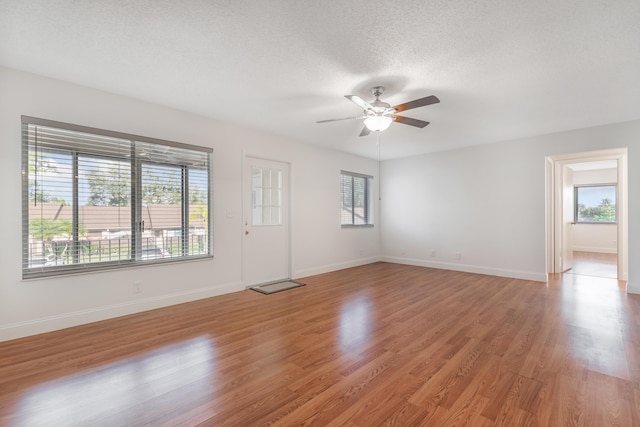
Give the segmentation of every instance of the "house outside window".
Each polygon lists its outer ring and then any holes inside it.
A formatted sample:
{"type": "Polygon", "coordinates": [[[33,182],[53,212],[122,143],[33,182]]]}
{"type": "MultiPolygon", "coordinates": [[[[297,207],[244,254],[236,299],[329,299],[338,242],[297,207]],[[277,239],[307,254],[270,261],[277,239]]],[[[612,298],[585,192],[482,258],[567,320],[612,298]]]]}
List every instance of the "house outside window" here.
{"type": "Polygon", "coordinates": [[[370,184],[372,177],[370,176],[351,172],[341,171],[341,223],[342,227],[372,226],[370,195],[370,184]]]}
{"type": "Polygon", "coordinates": [[[210,197],[212,149],[28,117],[23,117],[23,278],[30,278],[125,267],[140,264],[167,262],[212,256],[211,201],[210,197]]]}
{"type": "Polygon", "coordinates": [[[581,223],[612,224],[617,223],[617,209],[616,202],[617,188],[616,184],[600,184],[596,185],[578,185],[574,187],[574,217],[576,223],[581,223]]]}

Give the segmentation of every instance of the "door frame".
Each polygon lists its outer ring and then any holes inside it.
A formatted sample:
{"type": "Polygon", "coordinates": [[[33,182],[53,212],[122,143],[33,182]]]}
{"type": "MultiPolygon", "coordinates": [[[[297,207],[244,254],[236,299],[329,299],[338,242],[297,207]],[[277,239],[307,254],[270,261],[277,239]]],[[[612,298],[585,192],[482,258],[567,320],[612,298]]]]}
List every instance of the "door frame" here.
{"type": "Polygon", "coordinates": [[[287,235],[287,280],[292,278],[293,255],[292,222],[293,224],[292,213],[293,188],[292,184],[293,162],[258,154],[242,151],[241,160],[241,178],[240,182],[241,190],[241,217],[239,234],[241,239],[241,281],[247,287],[252,285],[246,283],[246,239],[244,238],[247,207],[246,203],[247,199],[245,192],[245,181],[247,172],[246,168],[247,158],[253,158],[255,159],[281,163],[287,165],[288,169],[286,184],[288,188],[287,213],[287,225],[285,228],[287,235]]]}
{"type": "Polygon", "coordinates": [[[562,225],[561,206],[557,206],[559,202],[557,195],[563,188],[562,175],[557,171],[562,171],[562,167],[574,163],[604,160],[617,160],[617,165],[618,213],[617,236],[617,278],[624,281],[628,281],[628,183],[627,152],[626,148],[594,151],[551,156],[545,157],[546,197],[546,255],[547,272],[551,274],[561,273],[561,265],[558,265],[556,254],[562,253],[562,225]]]}

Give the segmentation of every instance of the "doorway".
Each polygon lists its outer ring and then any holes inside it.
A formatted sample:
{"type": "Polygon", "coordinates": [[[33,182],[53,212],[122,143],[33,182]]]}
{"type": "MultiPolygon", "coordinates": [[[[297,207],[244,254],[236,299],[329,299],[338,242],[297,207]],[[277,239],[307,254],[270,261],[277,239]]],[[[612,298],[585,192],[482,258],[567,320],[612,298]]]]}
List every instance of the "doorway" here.
{"type": "Polygon", "coordinates": [[[290,168],[288,163],[249,156],[245,156],[243,163],[243,177],[242,182],[243,206],[242,276],[245,287],[289,279],[290,275],[290,239],[289,216],[289,174],[290,168]]]}
{"type": "Polygon", "coordinates": [[[566,273],[616,278],[620,280],[627,280],[628,268],[627,252],[628,248],[627,225],[627,184],[626,149],[618,149],[550,157],[546,159],[547,173],[547,273],[566,273]]]}
{"type": "Polygon", "coordinates": [[[573,251],[573,268],[566,273],[578,275],[608,278],[617,278],[617,261],[618,257],[617,253],[596,252],[582,251],[573,251]]]}

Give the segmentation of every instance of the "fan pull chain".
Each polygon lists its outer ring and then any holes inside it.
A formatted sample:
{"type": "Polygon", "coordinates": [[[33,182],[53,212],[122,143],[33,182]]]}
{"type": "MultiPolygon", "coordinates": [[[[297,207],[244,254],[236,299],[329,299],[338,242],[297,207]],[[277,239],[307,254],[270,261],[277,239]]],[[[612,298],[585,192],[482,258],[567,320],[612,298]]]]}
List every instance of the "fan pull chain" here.
{"type": "Polygon", "coordinates": [[[378,191],[379,203],[381,200],[381,153],[380,136],[380,132],[376,132],[376,136],[378,148],[378,191]]]}

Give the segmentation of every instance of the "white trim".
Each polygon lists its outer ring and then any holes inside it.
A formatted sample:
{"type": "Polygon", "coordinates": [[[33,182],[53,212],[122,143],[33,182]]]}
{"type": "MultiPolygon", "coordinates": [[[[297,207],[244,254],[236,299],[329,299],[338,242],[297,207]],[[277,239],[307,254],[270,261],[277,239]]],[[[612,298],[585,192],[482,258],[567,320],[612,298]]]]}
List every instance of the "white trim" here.
{"type": "Polygon", "coordinates": [[[432,261],[417,259],[383,256],[382,261],[393,263],[411,265],[439,269],[465,272],[479,274],[510,278],[541,282],[547,282],[548,278],[546,273],[531,272],[527,271],[504,269],[456,263],[432,261]]]}
{"type": "Polygon", "coordinates": [[[326,265],[312,268],[298,270],[294,271],[293,278],[298,279],[309,276],[317,275],[344,269],[370,264],[381,261],[382,259],[376,256],[377,257],[370,257],[357,259],[346,262],[326,265]]]}
{"type": "Polygon", "coordinates": [[[153,297],[96,308],[60,314],[22,322],[18,322],[0,326],[0,342],[53,331],[86,324],[169,306],[244,290],[242,282],[233,282],[225,284],[188,291],[153,297]]]}
{"type": "Polygon", "coordinates": [[[640,294],[640,284],[632,284],[628,282],[627,285],[627,293],[638,294],[640,294]]]}
{"type": "Polygon", "coordinates": [[[555,228],[554,224],[555,202],[555,170],[554,161],[548,156],[545,160],[545,216],[545,229],[546,243],[545,247],[546,257],[546,273],[555,273],[555,228]]]}
{"type": "MultiPolygon", "coordinates": [[[[546,158],[546,166],[567,165],[573,163],[578,163],[601,160],[617,160],[618,213],[617,248],[618,260],[617,275],[619,280],[628,280],[628,176],[628,167],[627,148],[612,149],[551,156],[546,158]]],[[[553,170],[550,177],[548,172],[547,179],[554,179],[555,184],[546,188],[547,209],[546,220],[552,222],[548,227],[553,228],[556,218],[557,205],[554,209],[554,191],[559,191],[559,176],[554,176],[557,171],[553,170]]],[[[558,236],[553,237],[557,230],[551,233],[548,228],[546,250],[548,257],[552,256],[555,262],[557,257],[560,252],[559,247],[558,236]]],[[[556,265],[548,265],[547,269],[549,273],[559,272],[556,265]]],[[[558,223],[554,225],[558,229],[558,223]]]]}
{"type": "Polygon", "coordinates": [[[574,246],[572,250],[575,252],[575,251],[582,252],[605,253],[610,254],[616,254],[618,249],[614,248],[590,247],[588,247],[574,246]]]}

